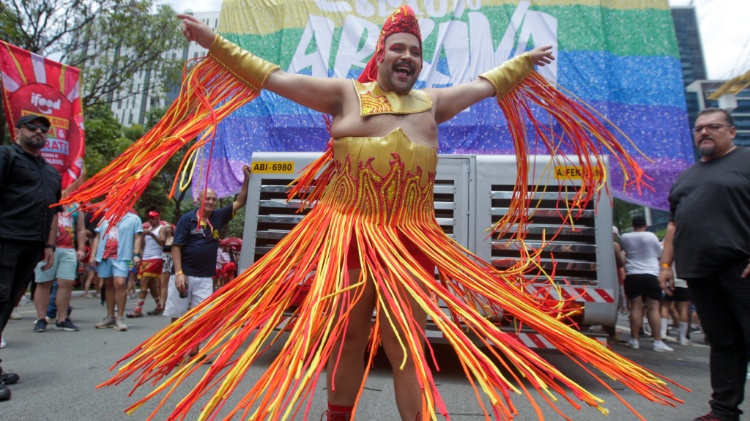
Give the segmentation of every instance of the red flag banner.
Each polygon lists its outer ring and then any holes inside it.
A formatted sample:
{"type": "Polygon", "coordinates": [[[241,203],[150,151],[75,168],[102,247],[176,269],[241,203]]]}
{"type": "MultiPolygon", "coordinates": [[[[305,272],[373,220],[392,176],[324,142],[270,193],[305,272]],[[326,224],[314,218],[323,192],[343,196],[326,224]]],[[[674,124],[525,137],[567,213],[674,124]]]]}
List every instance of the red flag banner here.
{"type": "Polygon", "coordinates": [[[53,61],[0,40],[0,69],[2,76],[2,95],[8,124],[11,129],[11,137],[16,141],[13,129],[18,118],[30,114],[42,115],[49,119],[51,126],[46,146],[41,151],[43,157],[62,174],[62,188],[64,189],[81,176],[83,169],[84,147],[84,132],[82,108],[80,98],[79,69],[53,61]]]}

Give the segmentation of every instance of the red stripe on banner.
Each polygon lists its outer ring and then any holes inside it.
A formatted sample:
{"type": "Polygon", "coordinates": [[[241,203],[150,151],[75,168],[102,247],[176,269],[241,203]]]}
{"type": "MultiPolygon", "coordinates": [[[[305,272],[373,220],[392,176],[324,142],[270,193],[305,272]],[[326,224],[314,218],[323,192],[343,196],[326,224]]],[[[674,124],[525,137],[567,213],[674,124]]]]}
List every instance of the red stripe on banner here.
{"type": "Polygon", "coordinates": [[[45,59],[44,64],[46,76],[46,84],[57,91],[64,95],[64,92],[61,85],[61,77],[64,73],[64,69],[62,68],[66,66],[51,60],[45,59]]]}
{"type": "Polygon", "coordinates": [[[9,79],[19,86],[27,84],[22,74],[19,73],[18,68],[14,64],[14,60],[11,54],[11,45],[0,40],[0,68],[2,71],[4,77],[9,79]]]}

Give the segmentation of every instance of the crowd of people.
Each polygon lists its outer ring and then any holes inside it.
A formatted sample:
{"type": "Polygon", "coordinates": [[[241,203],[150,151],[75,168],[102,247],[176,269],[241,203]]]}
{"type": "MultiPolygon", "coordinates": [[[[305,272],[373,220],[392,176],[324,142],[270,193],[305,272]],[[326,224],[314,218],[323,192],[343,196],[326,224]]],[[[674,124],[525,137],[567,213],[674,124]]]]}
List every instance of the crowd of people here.
{"type": "MultiPolygon", "coordinates": [[[[79,218],[79,213],[73,206],[59,213],[54,264],[43,271],[44,261],[38,263],[29,286],[31,300],[36,308],[37,318],[34,325],[35,332],[46,332],[49,323],[54,323],[55,330],[72,332],[79,330],[70,317],[72,310],[70,303],[73,287],[81,287],[84,299],[101,295],[101,305],[107,308],[107,315],[102,322],[95,324],[96,328],[113,328],[119,331],[128,330],[123,315],[125,299],[137,299],[136,307],[124,316],[128,318],[163,315],[171,281],[175,285],[175,272],[173,262],[173,248],[175,225],[163,220],[157,208],[153,206],[146,210],[146,223],[142,223],[136,212],[131,212],[114,227],[108,230],[108,221],[92,220],[90,213],[79,218]],[[154,303],[153,310],[143,311],[146,299],[150,293],[154,303]]],[[[210,276],[211,282],[205,284],[208,296],[236,276],[239,249],[238,245],[222,245],[220,240],[215,251],[215,273],[210,276]]],[[[198,247],[202,252],[212,253],[219,231],[227,222],[212,227],[207,248],[198,247]]],[[[180,304],[196,305],[206,297],[197,291],[189,300],[175,301],[180,304]]],[[[18,300],[10,319],[22,319],[18,309],[20,301],[26,299],[23,294],[18,300]]],[[[209,206],[204,213],[208,219],[215,201],[209,197],[216,194],[208,188],[209,206]]],[[[179,240],[194,244],[190,236],[179,240]]],[[[237,209],[231,209],[230,219],[237,209]]],[[[8,344],[3,340],[3,348],[8,344]]]]}
{"type": "Polygon", "coordinates": [[[620,313],[629,313],[630,337],[625,341],[618,336],[611,336],[617,342],[624,342],[633,349],[640,349],[641,344],[640,339],[645,336],[653,338],[652,350],[658,352],[671,352],[675,350],[663,341],[667,340],[685,346],[692,345],[688,334],[700,331],[698,320],[691,322],[691,299],[684,280],[678,279],[676,288],[669,295],[660,287],[658,279],[660,258],[662,251],[662,244],[658,237],[647,229],[646,219],[639,215],[632,218],[632,230],[620,236],[617,228],[613,227],[615,250],[618,272],[622,287],[621,292],[623,299],[620,305],[620,313]],[[677,335],[669,336],[670,328],[677,331],[677,335]]]}
{"type": "MultiPolygon", "coordinates": [[[[28,115],[18,119],[16,126],[17,142],[0,148],[1,195],[0,223],[0,333],[10,319],[22,319],[17,307],[29,291],[36,311],[35,332],[45,332],[52,322],[55,330],[73,332],[80,330],[72,319],[71,296],[76,283],[83,289],[83,297],[101,297],[101,305],[106,307],[106,317],[93,327],[127,331],[125,319],[143,317],[145,301],[149,292],[154,302],[154,309],[144,313],[148,315],[167,315],[174,319],[212,293],[215,287],[236,276],[238,244],[219,248],[219,230],[227,224],[246,200],[249,167],[245,167],[243,189],[232,204],[213,212],[217,202],[216,193],[210,188],[200,194],[206,198],[200,226],[196,218],[197,208],[182,216],[176,226],[162,219],[157,207],[150,207],[145,211],[146,222],[133,210],[118,221],[95,219],[92,213],[81,212],[74,206],[49,208],[70,192],[61,189],[60,176],[38,153],[45,143],[50,124],[46,116],[28,115]],[[200,261],[202,277],[187,286],[183,270],[190,271],[200,261]],[[137,297],[129,293],[138,283],[140,287],[136,308],[125,315],[126,299],[137,297]],[[183,249],[187,249],[188,260],[181,259],[183,249]]],[[[10,399],[12,391],[8,387],[21,379],[17,374],[4,372],[0,367],[0,401],[10,399]]],[[[6,338],[0,335],[0,349],[8,346],[6,338]]]]}

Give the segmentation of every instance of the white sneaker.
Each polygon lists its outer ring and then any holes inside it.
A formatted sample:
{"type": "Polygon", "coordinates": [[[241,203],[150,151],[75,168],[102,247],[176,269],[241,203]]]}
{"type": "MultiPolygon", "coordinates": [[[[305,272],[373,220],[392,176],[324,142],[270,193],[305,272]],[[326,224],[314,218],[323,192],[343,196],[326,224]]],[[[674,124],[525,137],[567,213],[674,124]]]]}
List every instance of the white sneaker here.
{"type": "Polygon", "coordinates": [[[680,345],[685,346],[691,346],[692,343],[690,339],[686,338],[680,338],[679,341],[680,345]]]}
{"type": "Polygon", "coordinates": [[[12,312],[10,316],[10,319],[13,320],[18,320],[22,319],[22,316],[19,311],[17,307],[15,307],[12,312]]]}
{"type": "Polygon", "coordinates": [[[674,351],[674,349],[668,346],[662,341],[654,341],[653,344],[653,351],[658,352],[670,352],[674,351]]]}
{"type": "Polygon", "coordinates": [[[128,328],[126,324],[125,323],[123,318],[117,318],[115,322],[114,329],[114,330],[119,331],[127,331],[128,328]]]}
{"type": "Polygon", "coordinates": [[[7,346],[7,344],[3,337],[0,337],[0,349],[6,348],[7,346]]]}
{"type": "Polygon", "coordinates": [[[632,338],[628,339],[628,347],[632,348],[633,349],[639,349],[639,340],[637,339],[632,338]]]}

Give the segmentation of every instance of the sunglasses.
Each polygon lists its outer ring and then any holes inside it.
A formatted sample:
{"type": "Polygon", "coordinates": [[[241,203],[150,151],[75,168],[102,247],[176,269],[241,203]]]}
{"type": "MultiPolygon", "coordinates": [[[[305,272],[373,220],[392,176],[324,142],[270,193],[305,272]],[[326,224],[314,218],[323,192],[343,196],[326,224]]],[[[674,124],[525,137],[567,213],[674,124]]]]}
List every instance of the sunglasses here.
{"type": "Polygon", "coordinates": [[[50,128],[46,126],[38,124],[29,123],[22,125],[25,127],[29,130],[33,132],[37,131],[35,130],[40,130],[42,134],[43,133],[47,133],[48,132],[50,128]]]}
{"type": "Polygon", "coordinates": [[[734,126],[728,124],[724,124],[712,123],[714,124],[710,124],[695,126],[694,129],[695,134],[697,134],[701,133],[704,129],[710,132],[714,132],[718,131],[722,127],[732,127],[734,126]]]}

